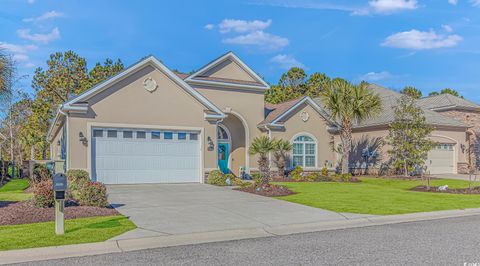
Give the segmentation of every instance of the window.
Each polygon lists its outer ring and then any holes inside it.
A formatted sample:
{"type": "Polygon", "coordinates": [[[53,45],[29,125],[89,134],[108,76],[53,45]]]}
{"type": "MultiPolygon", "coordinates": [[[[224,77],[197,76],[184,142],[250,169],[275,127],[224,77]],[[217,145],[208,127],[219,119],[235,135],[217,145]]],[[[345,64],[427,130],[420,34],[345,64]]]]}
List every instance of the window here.
{"type": "Polygon", "coordinates": [[[220,125],[218,125],[217,130],[217,139],[220,140],[229,140],[229,135],[226,128],[224,126],[220,125]]]}
{"type": "Polygon", "coordinates": [[[198,134],[196,133],[190,133],[190,140],[198,140],[198,134]]]}
{"type": "Polygon", "coordinates": [[[94,130],[93,131],[93,136],[96,137],[103,137],[103,130],[100,130],[96,129],[94,130]]]}
{"type": "Polygon", "coordinates": [[[173,133],[171,132],[164,132],[164,139],[173,139],[173,133]]]}
{"type": "Polygon", "coordinates": [[[294,139],[293,144],[293,159],[292,161],[293,167],[299,166],[304,167],[316,167],[316,143],[314,139],[308,136],[303,135],[294,139]]]}
{"type": "Polygon", "coordinates": [[[133,136],[133,132],[131,131],[123,131],[123,138],[132,138],[133,136]]]}
{"type": "Polygon", "coordinates": [[[144,131],[137,131],[136,134],[137,139],[145,139],[146,137],[146,132],[144,131]]]}
{"type": "Polygon", "coordinates": [[[160,132],[156,131],[152,131],[154,132],[151,132],[151,139],[160,139],[160,132]]]}
{"type": "Polygon", "coordinates": [[[186,140],[186,136],[187,134],[183,132],[179,132],[177,136],[178,136],[178,140],[186,140]]]}
{"type": "Polygon", "coordinates": [[[117,131],[115,130],[108,130],[107,133],[107,137],[110,138],[117,138],[117,131]]]}

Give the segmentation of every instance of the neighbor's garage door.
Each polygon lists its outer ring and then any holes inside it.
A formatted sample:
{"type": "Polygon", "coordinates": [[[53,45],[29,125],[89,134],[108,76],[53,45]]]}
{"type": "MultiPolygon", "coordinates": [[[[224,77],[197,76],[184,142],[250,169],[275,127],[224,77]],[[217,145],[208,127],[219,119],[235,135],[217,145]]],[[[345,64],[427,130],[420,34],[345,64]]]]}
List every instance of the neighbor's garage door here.
{"type": "Polygon", "coordinates": [[[454,153],[453,144],[439,144],[430,151],[428,155],[427,166],[431,174],[454,173],[454,153]]]}
{"type": "Polygon", "coordinates": [[[94,128],[92,134],[92,171],[96,180],[107,184],[159,183],[200,182],[200,140],[199,132],[169,130],[123,129],[94,128]]]}

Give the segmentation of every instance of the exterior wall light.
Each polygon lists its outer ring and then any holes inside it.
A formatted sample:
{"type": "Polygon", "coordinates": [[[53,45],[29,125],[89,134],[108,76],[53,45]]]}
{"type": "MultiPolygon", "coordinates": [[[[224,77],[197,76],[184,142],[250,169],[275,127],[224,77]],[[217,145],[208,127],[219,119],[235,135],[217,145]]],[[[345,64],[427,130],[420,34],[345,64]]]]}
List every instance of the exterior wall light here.
{"type": "Polygon", "coordinates": [[[79,137],[80,143],[81,141],[83,145],[87,146],[88,144],[88,139],[84,136],[83,132],[81,132],[79,133],[79,137]]]}
{"type": "Polygon", "coordinates": [[[208,151],[213,151],[214,149],[214,143],[211,137],[210,136],[207,138],[208,146],[208,151]]]}

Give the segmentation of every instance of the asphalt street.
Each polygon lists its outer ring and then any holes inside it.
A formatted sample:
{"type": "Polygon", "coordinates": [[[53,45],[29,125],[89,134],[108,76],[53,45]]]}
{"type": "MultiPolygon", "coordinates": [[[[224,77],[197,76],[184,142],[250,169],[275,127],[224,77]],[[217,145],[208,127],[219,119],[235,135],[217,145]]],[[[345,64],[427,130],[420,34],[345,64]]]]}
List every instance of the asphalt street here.
{"type": "Polygon", "coordinates": [[[480,216],[466,217],[359,228],[282,236],[172,247],[94,256],[27,263],[22,265],[127,265],[462,265],[475,266],[480,265],[480,216]]]}

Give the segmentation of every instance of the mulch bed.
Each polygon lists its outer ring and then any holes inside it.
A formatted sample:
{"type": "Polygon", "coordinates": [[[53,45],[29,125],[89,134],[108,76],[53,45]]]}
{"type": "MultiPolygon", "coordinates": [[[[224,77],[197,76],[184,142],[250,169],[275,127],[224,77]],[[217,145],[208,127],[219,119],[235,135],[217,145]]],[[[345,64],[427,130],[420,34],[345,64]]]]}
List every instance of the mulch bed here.
{"type": "MultiPolygon", "coordinates": [[[[55,208],[36,208],[31,201],[9,202],[5,202],[0,202],[0,225],[6,225],[25,224],[42,222],[53,221],[55,218],[55,208]]],[[[84,206],[79,206],[73,202],[67,202],[65,209],[65,219],[71,219],[100,216],[107,216],[120,215],[114,208],[107,208],[84,206]]]]}
{"type": "Polygon", "coordinates": [[[355,177],[352,177],[352,180],[348,182],[338,181],[331,180],[327,181],[298,181],[291,178],[282,178],[276,177],[271,179],[272,182],[293,182],[291,183],[298,182],[306,182],[315,183],[330,182],[347,183],[356,183],[361,182],[361,180],[355,177]]]}
{"type": "Polygon", "coordinates": [[[411,189],[413,191],[421,192],[440,193],[459,194],[480,194],[480,187],[475,187],[471,189],[471,190],[467,188],[455,189],[451,189],[449,188],[443,191],[438,189],[440,188],[431,186],[429,191],[426,186],[418,186],[411,189]]]}
{"type": "Polygon", "coordinates": [[[274,185],[270,184],[269,186],[264,187],[261,189],[259,189],[253,186],[251,186],[243,188],[238,188],[237,190],[254,194],[270,197],[285,196],[293,194],[295,194],[294,192],[283,186],[274,185]]]}

